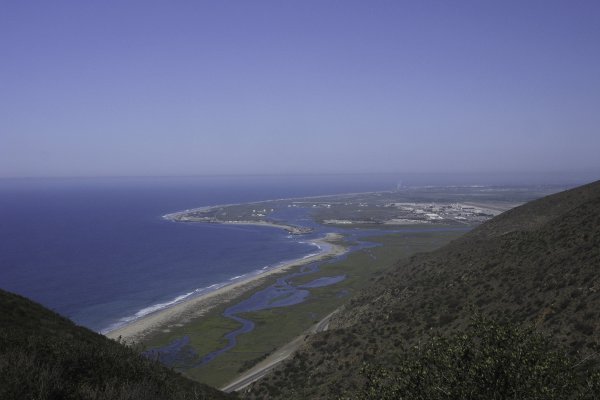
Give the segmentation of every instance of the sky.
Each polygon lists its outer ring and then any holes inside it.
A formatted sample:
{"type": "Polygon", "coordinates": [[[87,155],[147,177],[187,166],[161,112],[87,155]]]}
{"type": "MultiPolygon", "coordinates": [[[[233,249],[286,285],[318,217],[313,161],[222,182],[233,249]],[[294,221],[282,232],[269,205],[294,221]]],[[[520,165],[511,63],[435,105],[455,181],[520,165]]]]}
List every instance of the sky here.
{"type": "Polygon", "coordinates": [[[203,175],[207,174],[430,173],[488,172],[493,173],[551,172],[600,173],[600,1],[505,1],[386,1],[380,0],[216,1],[3,1],[0,11],[0,177],[127,176],[203,175]]]}

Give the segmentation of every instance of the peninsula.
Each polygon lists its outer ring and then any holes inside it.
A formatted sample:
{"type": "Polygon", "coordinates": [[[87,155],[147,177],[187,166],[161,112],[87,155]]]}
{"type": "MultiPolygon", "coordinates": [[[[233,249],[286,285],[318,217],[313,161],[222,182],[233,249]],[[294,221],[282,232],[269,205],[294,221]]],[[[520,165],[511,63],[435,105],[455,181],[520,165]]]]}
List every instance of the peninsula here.
{"type": "Polygon", "coordinates": [[[318,224],[326,226],[372,228],[390,228],[415,225],[474,226],[480,224],[507,210],[531,200],[551,194],[566,188],[559,186],[536,187],[478,186],[453,187],[399,187],[392,191],[354,193],[296,198],[268,200],[248,203],[220,205],[190,209],[164,215],[163,218],[178,222],[186,222],[251,225],[280,228],[295,236],[314,232],[313,228],[292,223],[285,216],[288,210],[304,210],[309,219],[318,224]]]}
{"type": "Polygon", "coordinates": [[[180,222],[191,222],[212,223],[242,225],[249,225],[279,228],[283,229],[293,235],[300,235],[310,233],[314,230],[306,227],[297,226],[271,220],[264,219],[268,212],[274,211],[272,208],[268,211],[265,209],[257,211],[253,208],[251,214],[249,208],[251,204],[241,205],[236,205],[216,206],[183,211],[165,215],[163,218],[173,221],[180,222]],[[240,209],[245,211],[242,213],[231,212],[240,209]]]}

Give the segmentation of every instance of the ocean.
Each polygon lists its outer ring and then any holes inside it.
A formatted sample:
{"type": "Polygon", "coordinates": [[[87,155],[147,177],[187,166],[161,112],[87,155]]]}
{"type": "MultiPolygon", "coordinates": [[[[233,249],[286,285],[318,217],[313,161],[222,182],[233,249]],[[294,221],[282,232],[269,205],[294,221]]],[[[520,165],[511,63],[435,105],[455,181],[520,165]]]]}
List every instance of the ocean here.
{"type": "Polygon", "coordinates": [[[557,176],[487,176],[472,174],[459,175],[444,174],[432,175],[388,174],[380,175],[241,176],[215,176],[174,178],[4,179],[0,179],[0,288],[26,296],[95,331],[104,332],[179,300],[226,283],[237,277],[314,253],[316,249],[309,240],[331,229],[317,226],[297,209],[284,210],[273,217],[317,228],[313,235],[291,236],[281,229],[264,227],[171,222],[162,218],[165,214],[197,207],[296,197],[387,190],[393,190],[399,182],[408,185],[454,185],[558,182],[557,176]]]}
{"type": "Polygon", "coordinates": [[[185,296],[199,292],[260,269],[316,252],[307,238],[291,236],[277,228],[176,223],[161,218],[164,214],[196,207],[294,197],[393,189],[397,183],[396,177],[390,175],[372,176],[339,175],[335,176],[301,176],[283,177],[273,176],[162,178],[19,179],[0,179],[0,288],[28,297],[88,328],[102,332],[165,306],[185,296]]]}

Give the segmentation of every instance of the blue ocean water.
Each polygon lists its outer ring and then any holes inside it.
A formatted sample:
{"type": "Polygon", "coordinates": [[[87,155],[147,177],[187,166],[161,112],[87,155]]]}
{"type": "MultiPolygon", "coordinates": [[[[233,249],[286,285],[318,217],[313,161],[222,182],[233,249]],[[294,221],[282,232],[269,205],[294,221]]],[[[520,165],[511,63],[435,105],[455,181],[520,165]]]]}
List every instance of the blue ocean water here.
{"type": "Polygon", "coordinates": [[[282,230],[262,227],[174,223],[161,218],[164,214],[194,207],[292,197],[392,189],[397,183],[395,176],[342,175],[338,176],[304,176],[284,177],[270,176],[174,178],[60,179],[0,179],[0,288],[24,295],[96,331],[101,331],[152,310],[190,293],[279,262],[300,257],[315,251],[314,247],[297,237],[291,237],[282,230]]]}

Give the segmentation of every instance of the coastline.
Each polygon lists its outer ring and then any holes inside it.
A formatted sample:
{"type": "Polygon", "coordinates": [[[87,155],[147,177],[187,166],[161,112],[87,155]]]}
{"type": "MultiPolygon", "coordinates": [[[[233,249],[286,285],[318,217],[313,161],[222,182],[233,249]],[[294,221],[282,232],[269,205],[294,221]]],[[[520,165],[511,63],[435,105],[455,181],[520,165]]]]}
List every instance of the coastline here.
{"type": "Polygon", "coordinates": [[[288,201],[297,200],[295,201],[335,197],[342,196],[348,196],[366,194],[389,193],[389,190],[381,190],[379,191],[353,192],[334,194],[297,197],[291,197],[271,199],[257,201],[234,203],[221,204],[197,207],[178,211],[162,215],[162,218],[172,221],[178,221],[177,217],[193,212],[197,212],[206,211],[218,208],[222,208],[232,206],[248,205],[282,201],[288,201]]]}
{"type": "Polygon", "coordinates": [[[220,287],[212,291],[185,299],[168,307],[158,310],[103,334],[110,339],[117,339],[129,344],[141,342],[147,336],[159,330],[169,331],[171,327],[181,326],[193,319],[203,315],[213,308],[224,302],[232,300],[260,285],[270,276],[287,270],[291,268],[338,256],[346,252],[347,248],[334,242],[342,236],[335,233],[328,233],[325,237],[310,241],[320,247],[320,252],[297,259],[286,261],[261,273],[253,274],[220,287]]]}
{"type": "Polygon", "coordinates": [[[240,220],[221,220],[213,219],[209,220],[202,218],[192,217],[188,217],[187,214],[212,210],[216,208],[226,207],[232,205],[222,205],[220,206],[212,206],[186,210],[163,215],[162,218],[173,222],[205,223],[232,225],[261,226],[282,229],[293,235],[300,235],[310,233],[314,230],[312,229],[266,220],[258,220],[254,221],[240,220]]]}
{"type": "Polygon", "coordinates": [[[216,224],[231,225],[254,226],[268,227],[282,229],[293,235],[301,235],[313,232],[312,228],[307,228],[263,220],[257,221],[252,221],[234,220],[230,221],[224,220],[213,220],[209,221],[187,217],[180,217],[178,216],[173,219],[165,218],[175,222],[192,223],[203,223],[216,224]]]}
{"type": "Polygon", "coordinates": [[[236,203],[231,203],[203,206],[177,211],[162,215],[163,219],[174,222],[194,222],[207,223],[226,224],[247,225],[262,226],[283,229],[292,234],[299,235],[312,232],[312,229],[308,228],[307,229],[292,225],[267,220],[247,221],[208,220],[199,218],[189,217],[185,217],[189,213],[210,211],[216,209],[234,206],[259,204],[284,201],[298,201],[318,199],[324,199],[334,197],[344,197],[365,194],[389,193],[389,190],[382,190],[378,191],[352,192],[336,194],[320,195],[297,197],[291,197],[271,199],[256,201],[236,203]]]}

